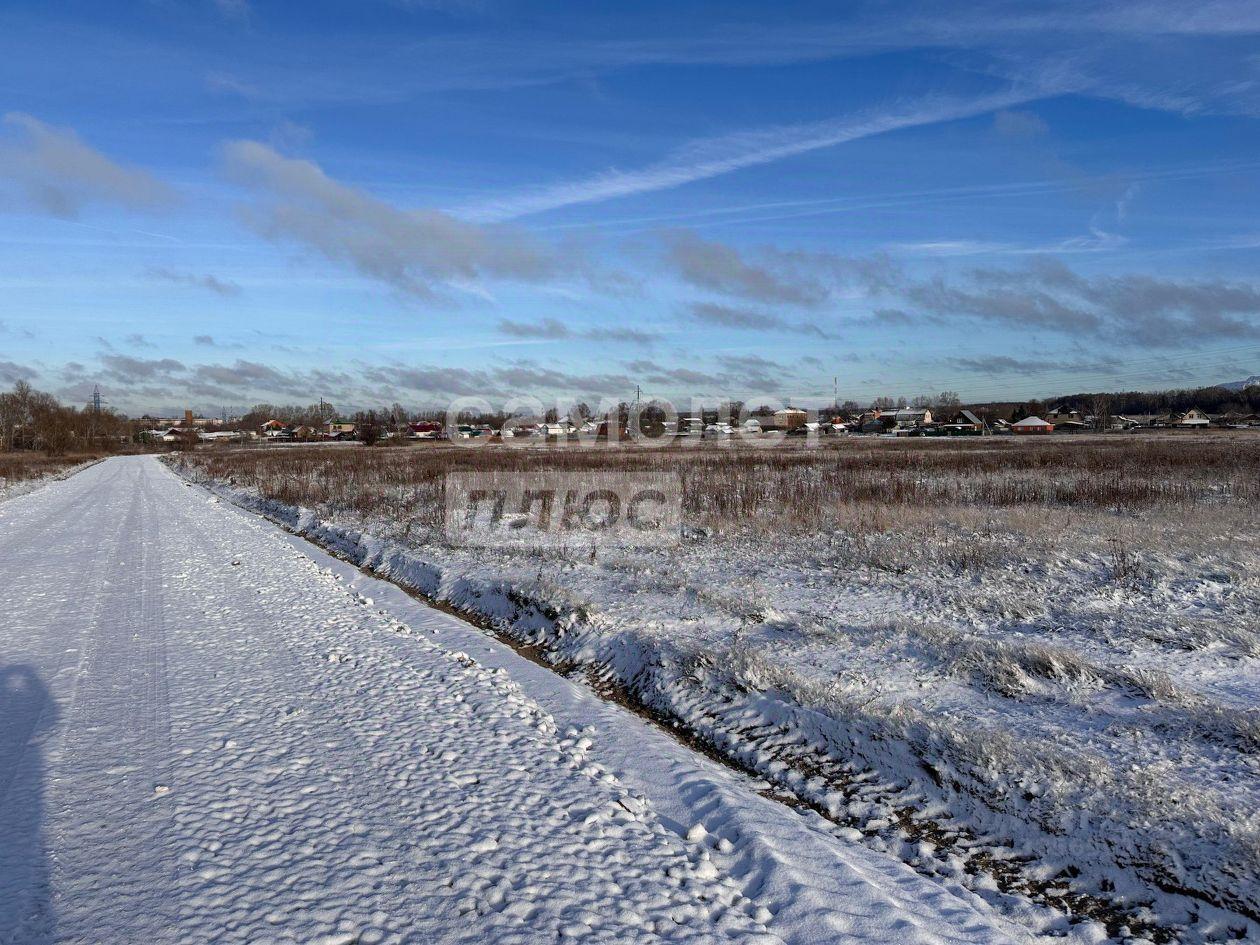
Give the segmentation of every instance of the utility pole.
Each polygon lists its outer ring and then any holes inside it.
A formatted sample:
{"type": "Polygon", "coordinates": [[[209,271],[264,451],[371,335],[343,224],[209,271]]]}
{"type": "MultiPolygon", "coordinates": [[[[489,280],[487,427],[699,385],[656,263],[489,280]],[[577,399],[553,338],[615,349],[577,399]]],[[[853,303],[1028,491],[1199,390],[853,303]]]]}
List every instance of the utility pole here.
{"type": "Polygon", "coordinates": [[[98,385],[94,385],[94,390],[88,405],[89,420],[88,441],[89,446],[94,444],[99,434],[101,410],[103,401],[98,385]]]}

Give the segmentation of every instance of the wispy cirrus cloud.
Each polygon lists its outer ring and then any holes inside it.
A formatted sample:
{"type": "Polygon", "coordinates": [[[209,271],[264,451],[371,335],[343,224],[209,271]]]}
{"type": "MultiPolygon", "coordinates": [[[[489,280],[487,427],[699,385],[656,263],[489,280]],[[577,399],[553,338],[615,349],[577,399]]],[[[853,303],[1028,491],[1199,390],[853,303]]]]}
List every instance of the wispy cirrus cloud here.
{"type": "Polygon", "coordinates": [[[513,338],[536,340],[564,340],[577,339],[650,345],[656,342],[660,336],[658,332],[626,327],[593,327],[577,329],[551,317],[532,322],[520,321],[506,318],[499,321],[498,330],[503,334],[513,338]]]}
{"type": "Polygon", "coordinates": [[[522,339],[555,340],[571,338],[574,334],[573,330],[567,325],[553,318],[546,318],[535,322],[525,322],[509,319],[501,319],[497,327],[503,334],[522,339]]]}
{"type": "Polygon", "coordinates": [[[815,336],[821,338],[829,337],[821,327],[808,321],[792,321],[773,313],[709,302],[692,303],[690,308],[693,318],[700,323],[716,327],[757,331],[784,331],[815,336]]]}
{"type": "Polygon", "coordinates": [[[669,157],[635,171],[611,171],[465,207],[457,212],[461,217],[482,222],[508,220],[578,204],[599,202],[632,195],[663,190],[893,131],[971,117],[1033,101],[1064,89],[1026,86],[967,99],[931,97],[908,103],[895,103],[883,109],[823,121],[756,129],[690,142],[669,157]]]}
{"type": "Polygon", "coordinates": [[[799,369],[756,355],[727,354],[716,357],[711,365],[689,365],[665,364],[647,359],[627,361],[626,366],[636,377],[664,392],[684,392],[688,395],[702,396],[776,392],[786,388],[791,378],[799,374],[799,369]]]}
{"type": "Polygon", "coordinates": [[[955,357],[946,359],[949,365],[971,372],[994,376],[1057,373],[1101,373],[1119,370],[1126,363],[1117,358],[1068,360],[1049,358],[1020,358],[1004,355],[981,355],[972,357],[955,357]]]}
{"type": "Polygon", "coordinates": [[[0,320],[0,336],[9,336],[19,338],[25,340],[31,340],[36,337],[35,333],[26,328],[15,328],[11,327],[4,322],[0,320]]]}

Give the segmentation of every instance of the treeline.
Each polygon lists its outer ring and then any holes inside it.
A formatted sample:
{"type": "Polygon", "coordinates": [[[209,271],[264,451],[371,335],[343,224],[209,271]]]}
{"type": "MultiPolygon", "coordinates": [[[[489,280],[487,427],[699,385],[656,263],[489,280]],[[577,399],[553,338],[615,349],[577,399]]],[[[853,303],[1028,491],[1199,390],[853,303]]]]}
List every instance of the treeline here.
{"type": "Polygon", "coordinates": [[[1233,390],[1218,386],[1157,391],[1139,391],[1071,394],[1046,403],[1052,406],[1061,403],[1072,404],[1084,409],[1094,402],[1104,398],[1110,403],[1111,414],[1163,414],[1185,411],[1195,407],[1212,414],[1237,413],[1243,414],[1260,413],[1260,386],[1254,385],[1243,390],[1233,390]]]}
{"type": "Polygon", "coordinates": [[[10,392],[0,393],[0,452],[19,450],[40,450],[51,456],[60,456],[72,451],[113,451],[132,447],[134,442],[133,424],[125,417],[109,409],[95,410],[63,406],[54,396],[34,389],[26,382],[18,381],[10,392]]]}
{"type": "Polygon", "coordinates": [[[230,425],[245,430],[256,430],[269,420],[277,420],[297,426],[319,427],[338,418],[338,412],[332,404],[322,401],[308,406],[288,405],[278,405],[267,403],[256,404],[241,416],[238,422],[230,425]]]}

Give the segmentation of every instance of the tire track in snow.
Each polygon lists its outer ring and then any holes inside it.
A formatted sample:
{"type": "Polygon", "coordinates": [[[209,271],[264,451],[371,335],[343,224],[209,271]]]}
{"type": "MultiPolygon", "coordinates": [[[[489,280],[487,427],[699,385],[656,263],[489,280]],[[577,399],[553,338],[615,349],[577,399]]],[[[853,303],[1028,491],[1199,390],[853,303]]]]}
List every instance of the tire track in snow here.
{"type": "MultiPolygon", "coordinates": [[[[144,620],[154,614],[148,599],[153,590],[156,564],[149,551],[145,494],[143,487],[133,489],[113,540],[102,544],[106,554],[97,595],[83,600],[93,609],[85,628],[75,692],[64,714],[59,750],[50,768],[56,772],[49,791],[49,845],[53,852],[51,878],[57,940],[97,941],[105,928],[120,940],[142,940],[170,927],[175,910],[169,895],[173,865],[161,842],[164,825],[153,774],[165,765],[166,733],[158,729],[165,717],[162,690],[154,685],[153,623],[144,620]],[[113,856],[101,858],[101,849],[113,850],[113,856]]],[[[102,489],[98,494],[106,512],[121,496],[115,489],[102,489]]]]}
{"type": "MultiPolygon", "coordinates": [[[[42,702],[19,729],[0,732],[0,743],[7,746],[0,756],[0,770],[7,778],[0,786],[0,845],[6,855],[0,857],[0,941],[24,945],[47,941],[55,926],[50,867],[45,848],[46,813],[57,804],[57,773],[64,755],[65,726],[59,723],[73,708],[82,674],[85,639],[100,612],[107,580],[106,563],[126,524],[121,517],[111,517],[99,503],[81,501],[91,491],[86,487],[70,510],[87,509],[84,515],[74,517],[74,528],[89,548],[86,559],[67,561],[63,548],[45,545],[47,570],[41,581],[26,571],[34,562],[23,550],[43,536],[37,529],[28,541],[9,542],[0,547],[0,561],[8,579],[0,588],[0,612],[8,616],[0,636],[0,670],[28,672],[36,688],[42,689],[42,702]],[[41,607],[28,607],[33,588],[41,607]]],[[[0,525],[7,533],[24,518],[46,522],[41,506],[25,503],[16,506],[0,525]]]]}
{"type": "Polygon", "coordinates": [[[64,480],[56,480],[37,490],[0,503],[0,530],[11,522],[27,518],[38,509],[42,517],[42,530],[32,530],[24,536],[9,539],[5,557],[18,560],[56,531],[71,522],[80,520],[97,509],[98,495],[115,481],[120,474],[118,470],[103,463],[97,463],[64,480]],[[67,503],[61,497],[61,488],[74,490],[75,498],[67,503]],[[54,485],[58,486],[57,493],[50,496],[47,491],[54,485]]]}
{"type": "Polygon", "coordinates": [[[395,656],[396,629],[328,574],[261,526],[214,506],[163,468],[152,465],[167,559],[178,562],[168,594],[168,610],[186,615],[171,638],[174,766],[170,796],[180,861],[181,926],[201,929],[218,941],[252,941],[266,927],[280,940],[311,941],[326,935],[361,941],[530,942],[565,936],[592,941],[771,941],[745,913],[757,911],[704,860],[689,853],[637,802],[627,801],[605,773],[591,767],[580,741],[558,738],[550,718],[500,676],[416,637],[408,659],[395,656]],[[212,786],[219,792],[209,806],[196,803],[212,786]]]}

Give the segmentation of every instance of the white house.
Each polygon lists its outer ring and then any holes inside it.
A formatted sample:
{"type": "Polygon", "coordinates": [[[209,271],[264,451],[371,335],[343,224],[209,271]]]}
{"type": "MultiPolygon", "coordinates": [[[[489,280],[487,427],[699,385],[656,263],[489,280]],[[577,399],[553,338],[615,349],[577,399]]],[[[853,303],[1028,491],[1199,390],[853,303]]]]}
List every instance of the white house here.
{"type": "Polygon", "coordinates": [[[1210,419],[1207,414],[1197,408],[1192,408],[1180,416],[1176,425],[1184,427],[1196,427],[1205,428],[1210,425],[1210,419]]]}
{"type": "Polygon", "coordinates": [[[1211,422],[1207,414],[1197,408],[1193,408],[1183,413],[1174,413],[1154,418],[1151,422],[1151,426],[1178,428],[1208,428],[1211,422]]]}

